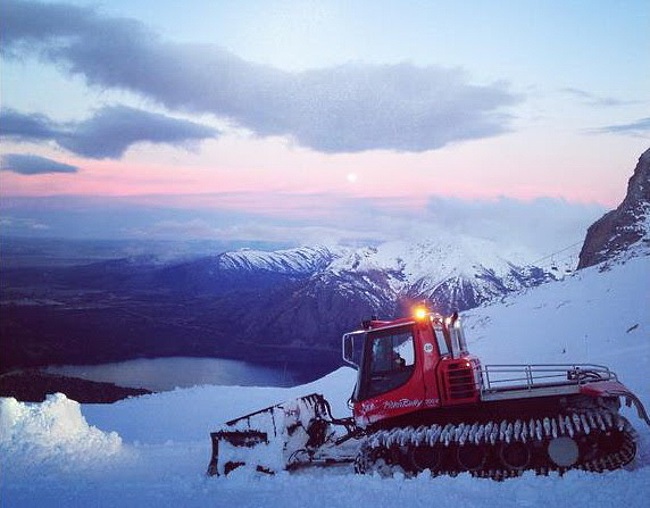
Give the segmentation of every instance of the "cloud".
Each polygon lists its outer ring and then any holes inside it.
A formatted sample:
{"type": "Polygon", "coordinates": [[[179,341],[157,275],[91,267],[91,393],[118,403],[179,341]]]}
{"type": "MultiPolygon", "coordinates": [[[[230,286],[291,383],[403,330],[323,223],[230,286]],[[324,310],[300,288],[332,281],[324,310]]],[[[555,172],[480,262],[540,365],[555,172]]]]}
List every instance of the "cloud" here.
{"type": "Polygon", "coordinates": [[[7,216],[2,216],[0,219],[0,228],[4,234],[9,234],[17,232],[20,234],[25,234],[25,232],[35,232],[39,233],[49,230],[48,226],[33,219],[27,219],[19,217],[7,216]]]}
{"type": "MultiPolygon", "coordinates": [[[[71,196],[9,197],[0,201],[0,215],[4,217],[20,217],[48,227],[47,234],[52,237],[81,238],[183,240],[213,240],[238,246],[273,245],[294,246],[298,245],[341,244],[356,246],[372,245],[395,240],[414,242],[438,241],[442,239],[472,237],[495,242],[502,250],[504,257],[523,263],[532,263],[568,247],[573,254],[580,249],[588,227],[607,211],[599,205],[574,203],[550,198],[527,201],[504,198],[496,200],[467,200],[432,196],[426,209],[415,209],[409,205],[407,198],[389,203],[382,199],[341,196],[280,194],[270,192],[231,195],[227,193],[196,196],[96,197],[71,196]],[[292,206],[277,214],[257,213],[247,205],[252,200],[283,204],[290,201],[292,206]],[[243,205],[237,208],[232,201],[235,197],[243,201],[243,205]],[[320,208],[327,208],[328,214],[319,213],[320,208]]],[[[11,233],[27,236],[39,233],[24,224],[22,230],[17,223],[11,233]]]]}
{"type": "Polygon", "coordinates": [[[50,119],[43,115],[37,114],[23,114],[11,109],[5,108],[0,111],[0,136],[29,141],[46,140],[54,138],[57,133],[57,127],[50,119]]]}
{"type": "Polygon", "coordinates": [[[4,28],[0,41],[4,54],[17,57],[34,54],[85,78],[90,85],[131,91],[156,101],[168,108],[197,113],[211,113],[261,136],[286,136],[298,144],[322,152],[354,152],[377,149],[418,152],[440,148],[450,143],[498,135],[509,130],[510,118],[502,109],[521,100],[503,83],[473,85],[462,71],[433,66],[417,67],[410,64],[380,65],[349,64],[331,68],[292,73],[248,62],[214,45],[177,44],[163,40],[135,20],[103,17],[96,10],[61,4],[45,4],[5,0],[3,8],[4,28]]]}
{"type": "Polygon", "coordinates": [[[42,115],[31,115],[23,114],[11,109],[0,112],[0,136],[26,141],[53,139],[61,146],[79,155],[96,159],[111,158],[116,159],[121,157],[129,147],[138,142],[167,143],[175,145],[190,141],[215,137],[219,133],[216,129],[191,122],[124,106],[108,106],[97,111],[93,117],[78,123],[56,123],[42,115]]]}
{"type": "Polygon", "coordinates": [[[560,90],[562,92],[572,96],[581,100],[581,101],[593,106],[606,107],[629,105],[638,103],[638,101],[623,100],[608,96],[602,96],[580,89],[571,87],[567,87],[560,90]]]}
{"type": "Polygon", "coordinates": [[[595,130],[596,133],[617,133],[641,137],[647,137],[650,133],[650,117],[646,117],[634,122],[626,124],[622,124],[606,126],[595,130]]]}
{"type": "Polygon", "coordinates": [[[4,171],[9,171],[25,175],[33,175],[51,173],[77,173],[78,167],[62,163],[46,158],[34,155],[22,154],[6,154],[2,156],[0,169],[4,171]]]}
{"type": "Polygon", "coordinates": [[[60,145],[77,154],[93,158],[120,158],[132,144],[140,142],[162,143],[177,144],[193,140],[199,140],[216,137],[218,130],[192,122],[122,106],[104,107],[91,118],[75,125],[66,132],[59,135],[56,140],[60,145]]]}
{"type": "Polygon", "coordinates": [[[531,256],[540,256],[583,242],[587,227],[603,215],[606,211],[601,205],[573,203],[562,199],[550,198],[539,198],[527,201],[503,197],[495,200],[468,200],[440,197],[434,197],[429,200],[427,211],[430,221],[441,225],[451,234],[465,234],[496,241],[506,249],[510,245],[514,247],[525,246],[531,256]]]}

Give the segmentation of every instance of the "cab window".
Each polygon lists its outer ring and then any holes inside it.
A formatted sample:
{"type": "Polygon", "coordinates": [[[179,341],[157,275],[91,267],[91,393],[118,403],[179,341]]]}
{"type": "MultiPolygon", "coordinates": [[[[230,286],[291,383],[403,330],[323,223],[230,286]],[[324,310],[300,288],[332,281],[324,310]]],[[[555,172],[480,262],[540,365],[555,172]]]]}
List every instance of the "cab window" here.
{"type": "Polygon", "coordinates": [[[369,335],[366,354],[366,372],[363,392],[360,398],[368,398],[394,389],[405,383],[410,377],[414,369],[415,359],[415,352],[413,335],[410,329],[399,329],[394,331],[384,331],[374,335],[369,335]]]}

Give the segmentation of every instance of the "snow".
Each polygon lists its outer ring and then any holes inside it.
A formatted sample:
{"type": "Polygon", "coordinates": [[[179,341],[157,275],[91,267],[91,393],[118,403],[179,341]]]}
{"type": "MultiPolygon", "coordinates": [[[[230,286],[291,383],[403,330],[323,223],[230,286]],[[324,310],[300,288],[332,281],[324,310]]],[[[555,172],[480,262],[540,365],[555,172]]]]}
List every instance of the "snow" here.
{"type": "MultiPolygon", "coordinates": [[[[650,430],[630,407],[621,410],[640,434],[639,453],[634,464],[625,469],[599,474],[573,470],[562,477],[554,474],[547,477],[528,474],[501,482],[464,476],[430,478],[426,473],[412,479],[354,475],[349,465],[325,469],[310,469],[268,477],[240,469],[225,478],[205,476],[210,453],[209,432],[227,420],[280,402],[318,391],[330,400],[335,416],[347,416],[346,401],[354,385],[355,371],[344,367],[311,384],[291,388],[200,386],[133,398],[109,405],[80,405],[59,394],[38,405],[0,398],[0,506],[128,506],[347,507],[444,506],[511,507],[534,506],[645,507],[650,496],[650,430]]],[[[601,272],[602,267],[591,267],[561,281],[534,288],[494,305],[473,310],[464,316],[470,347],[486,363],[592,362],[608,365],[619,374],[619,378],[650,408],[650,260],[649,256],[630,259],[601,272]]]]}
{"type": "Polygon", "coordinates": [[[464,314],[464,324],[471,351],[479,356],[484,363],[591,363],[608,365],[635,392],[650,394],[650,378],[638,374],[650,371],[650,256],[630,258],[625,263],[603,271],[603,265],[586,268],[563,280],[545,284],[505,299],[499,304],[471,310],[464,314]]]}
{"type": "MultiPolygon", "coordinates": [[[[396,298],[416,287],[418,294],[431,296],[441,284],[451,280],[458,286],[463,280],[475,287],[480,301],[485,301],[495,294],[502,295],[505,287],[511,290],[516,290],[527,285],[525,281],[532,267],[530,263],[534,256],[515,247],[506,249],[498,242],[474,236],[450,233],[438,228],[418,234],[417,239],[382,242],[377,245],[356,248],[340,245],[328,247],[303,247],[269,252],[247,249],[220,254],[217,258],[220,269],[272,271],[276,273],[344,278],[346,274],[358,274],[364,279],[368,287],[374,287],[373,295],[389,289],[389,298],[396,298]],[[384,285],[378,286],[365,274],[380,272],[385,275],[384,285]]],[[[539,266],[550,277],[556,278],[563,274],[560,270],[539,266]]],[[[344,291],[345,281],[339,280],[340,290],[344,291]]],[[[563,264],[562,269],[576,267],[563,264]]],[[[555,258],[551,256],[546,259],[555,262],[555,258]]]]}
{"type": "Polygon", "coordinates": [[[122,438],[115,432],[104,432],[88,424],[82,414],[80,404],[59,393],[51,395],[42,404],[30,405],[19,402],[12,398],[0,398],[0,450],[5,461],[14,466],[22,466],[26,471],[30,471],[34,463],[46,464],[50,467],[69,469],[79,465],[100,462],[120,454],[122,447],[122,438]]]}
{"type": "Polygon", "coordinates": [[[478,267],[488,267],[498,275],[505,276],[512,270],[514,266],[510,260],[523,264],[522,256],[515,251],[504,252],[495,241],[461,235],[451,235],[440,232],[437,236],[429,240],[384,242],[375,247],[342,250],[328,267],[332,272],[351,271],[367,272],[374,270],[398,273],[405,278],[401,284],[411,285],[423,279],[436,282],[448,279],[449,277],[463,275],[473,276],[478,267]]]}
{"type": "Polygon", "coordinates": [[[311,273],[325,266],[330,260],[333,254],[325,247],[302,247],[298,248],[274,251],[273,252],[249,249],[245,249],[223,253],[218,258],[220,267],[224,269],[257,269],[290,274],[311,273]]]}

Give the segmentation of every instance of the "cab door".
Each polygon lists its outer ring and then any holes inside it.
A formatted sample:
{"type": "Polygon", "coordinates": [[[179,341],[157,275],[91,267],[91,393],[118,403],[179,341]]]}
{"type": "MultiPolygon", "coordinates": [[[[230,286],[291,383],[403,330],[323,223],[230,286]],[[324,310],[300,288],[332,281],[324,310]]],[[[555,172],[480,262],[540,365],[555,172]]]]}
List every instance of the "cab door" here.
{"type": "Polygon", "coordinates": [[[389,328],[368,333],[365,346],[360,378],[355,395],[355,413],[368,423],[372,423],[414,411],[422,407],[424,403],[424,384],[422,378],[422,370],[417,361],[415,329],[412,325],[389,328]]]}

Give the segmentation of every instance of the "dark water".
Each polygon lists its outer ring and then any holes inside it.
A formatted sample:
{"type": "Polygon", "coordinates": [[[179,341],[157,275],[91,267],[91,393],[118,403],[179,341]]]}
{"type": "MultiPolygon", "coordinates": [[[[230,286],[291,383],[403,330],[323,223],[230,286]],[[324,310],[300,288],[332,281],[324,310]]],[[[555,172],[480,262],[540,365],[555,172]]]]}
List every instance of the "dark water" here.
{"type": "Polygon", "coordinates": [[[240,361],[224,359],[173,357],[174,358],[140,359],[108,364],[79,366],[75,365],[46,367],[45,372],[86,379],[91,381],[108,382],[121,386],[137,388],[144,388],[154,391],[164,391],[199,385],[256,386],[292,386],[310,381],[315,377],[307,371],[283,366],[265,366],[240,361]]]}

